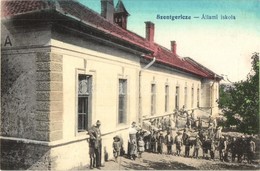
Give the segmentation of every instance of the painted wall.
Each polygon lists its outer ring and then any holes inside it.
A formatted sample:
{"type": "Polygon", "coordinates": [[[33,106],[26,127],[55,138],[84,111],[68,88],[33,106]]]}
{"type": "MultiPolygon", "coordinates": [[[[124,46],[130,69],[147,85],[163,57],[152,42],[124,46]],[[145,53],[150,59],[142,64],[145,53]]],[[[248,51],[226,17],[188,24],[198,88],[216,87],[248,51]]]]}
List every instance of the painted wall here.
{"type": "Polygon", "coordinates": [[[138,56],[119,50],[115,50],[111,47],[98,44],[98,45],[88,41],[79,41],[79,39],[67,34],[60,42],[61,35],[57,33],[53,33],[53,38],[51,42],[52,47],[51,52],[55,54],[60,54],[63,58],[63,132],[63,139],[55,142],[57,147],[52,148],[51,157],[56,158],[55,165],[56,169],[78,168],[89,163],[87,138],[88,138],[87,132],[77,132],[77,100],[78,74],[86,74],[92,76],[92,107],[89,125],[95,124],[96,120],[101,120],[101,127],[103,149],[102,156],[105,148],[111,159],[113,156],[113,151],[112,147],[113,137],[117,135],[121,136],[125,141],[124,146],[126,151],[128,136],[128,129],[132,121],[138,121],[138,77],[140,65],[138,56]],[[127,79],[127,122],[123,124],[118,124],[118,113],[119,79],[127,79]],[[80,45],[76,43],[81,42],[80,45]]]}
{"type": "Polygon", "coordinates": [[[156,68],[152,66],[152,67],[142,73],[142,108],[143,116],[151,116],[151,83],[156,85],[156,115],[161,115],[174,112],[175,106],[175,102],[176,86],[179,86],[179,109],[185,104],[184,88],[187,87],[187,104],[186,109],[190,110],[197,107],[197,87],[200,87],[201,81],[197,78],[186,75],[172,71],[168,71],[163,69],[156,68]],[[169,110],[165,112],[165,85],[169,85],[169,110]],[[191,91],[192,87],[194,88],[193,105],[192,107],[191,102],[192,104],[191,96],[192,98],[191,91]]]}
{"type": "Polygon", "coordinates": [[[45,52],[49,50],[43,47],[48,45],[50,38],[50,31],[48,31],[46,27],[31,28],[25,27],[17,27],[13,25],[9,25],[3,22],[2,21],[1,28],[1,135],[6,136],[23,138],[34,139],[38,139],[36,130],[37,126],[36,120],[37,114],[37,105],[36,101],[37,97],[37,77],[36,72],[37,68],[36,61],[37,52],[45,52]]]}
{"type": "Polygon", "coordinates": [[[26,52],[22,53],[19,51],[18,53],[4,54],[2,52],[1,61],[2,74],[1,77],[1,102],[1,122],[2,120],[1,129],[1,136],[7,136],[24,138],[35,139],[36,129],[35,121],[36,107],[36,58],[34,53],[30,53],[26,52]]]}
{"type": "MultiPolygon", "coordinates": [[[[92,108],[89,125],[93,125],[98,120],[102,121],[101,130],[103,137],[103,144],[112,159],[112,139],[117,134],[123,137],[127,150],[128,128],[132,121],[138,121],[139,107],[138,93],[140,64],[140,56],[119,49],[113,44],[105,44],[83,37],[79,37],[69,33],[60,33],[47,31],[42,28],[13,28],[8,30],[3,26],[2,38],[1,81],[2,104],[1,121],[1,136],[18,138],[12,142],[18,145],[17,149],[8,150],[5,148],[1,154],[5,154],[6,158],[2,162],[8,161],[10,166],[19,159],[28,161],[25,168],[37,168],[46,167],[49,162],[52,169],[62,169],[79,168],[89,163],[87,137],[87,132],[77,133],[77,94],[78,74],[87,74],[92,76],[92,108]],[[123,124],[117,124],[118,111],[119,79],[127,79],[127,122],[123,124]],[[23,138],[25,143],[30,142],[35,150],[31,153],[22,149],[31,147],[22,145],[19,138],[23,138]],[[39,161],[31,160],[35,155],[38,145],[40,150],[39,161]],[[12,152],[19,155],[15,158],[8,158],[12,152]]],[[[162,115],[168,113],[172,113],[175,108],[175,97],[176,85],[180,87],[179,102],[179,107],[184,106],[184,87],[187,87],[187,104],[186,109],[196,108],[197,90],[198,86],[201,92],[200,99],[201,105],[208,106],[208,90],[198,78],[152,66],[151,68],[142,72],[141,86],[142,98],[142,116],[151,116],[151,83],[156,84],[156,115],[162,115]],[[165,85],[169,85],[169,109],[165,112],[165,85]],[[191,106],[191,87],[194,88],[194,99],[193,106],[191,106]]],[[[217,95],[211,98],[216,100],[217,95]]],[[[219,89],[216,84],[215,90],[219,89]]]]}

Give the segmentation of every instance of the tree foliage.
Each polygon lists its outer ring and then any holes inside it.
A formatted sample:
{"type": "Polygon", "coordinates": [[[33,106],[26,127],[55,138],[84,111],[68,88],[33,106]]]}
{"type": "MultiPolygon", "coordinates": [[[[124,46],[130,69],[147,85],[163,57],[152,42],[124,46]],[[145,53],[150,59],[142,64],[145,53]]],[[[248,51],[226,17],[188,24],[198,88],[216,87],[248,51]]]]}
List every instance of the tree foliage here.
{"type": "Polygon", "coordinates": [[[238,82],[228,85],[220,85],[220,92],[219,107],[223,110],[224,115],[227,119],[226,126],[237,125],[238,131],[246,133],[259,133],[259,53],[254,53],[252,57],[251,56],[252,62],[252,68],[245,81],[238,82]]]}

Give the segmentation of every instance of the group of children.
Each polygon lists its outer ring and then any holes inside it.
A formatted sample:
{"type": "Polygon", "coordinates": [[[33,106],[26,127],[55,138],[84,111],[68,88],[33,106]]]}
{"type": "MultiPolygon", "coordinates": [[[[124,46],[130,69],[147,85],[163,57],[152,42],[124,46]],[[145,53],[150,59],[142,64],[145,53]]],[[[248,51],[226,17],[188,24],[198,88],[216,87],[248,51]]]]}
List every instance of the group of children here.
{"type": "MultiPolygon", "coordinates": [[[[252,163],[256,149],[255,143],[252,137],[247,137],[231,138],[222,135],[222,127],[216,128],[216,124],[212,118],[213,117],[209,117],[209,122],[208,128],[203,128],[201,119],[198,116],[200,124],[194,126],[194,130],[190,124],[187,124],[185,129],[177,131],[177,135],[173,137],[173,132],[171,127],[164,126],[167,128],[166,135],[164,135],[164,131],[152,129],[148,134],[144,134],[148,132],[141,129],[136,129],[136,123],[132,124],[130,134],[129,133],[130,141],[128,144],[128,154],[129,158],[134,159],[139,156],[141,158],[144,151],[156,153],[163,154],[163,147],[166,146],[166,150],[169,155],[176,154],[174,155],[180,156],[182,151],[182,147],[184,146],[184,157],[190,157],[197,158],[199,157],[200,149],[202,150],[202,158],[208,159],[215,160],[215,153],[219,152],[218,154],[220,161],[224,161],[228,162],[230,156],[233,163],[237,157],[237,162],[242,162],[243,159],[247,159],[248,163],[252,163]],[[175,154],[172,148],[175,143],[175,154]],[[193,153],[191,154],[190,152],[193,147],[193,153]]],[[[116,136],[113,143],[115,162],[121,153],[123,143],[118,136],[116,136]]]]}
{"type": "Polygon", "coordinates": [[[167,131],[167,133],[164,137],[162,132],[158,133],[154,132],[150,137],[145,137],[146,150],[151,152],[156,153],[162,154],[163,148],[163,143],[167,148],[167,154],[173,154],[172,146],[175,144],[176,151],[175,154],[176,156],[180,156],[183,145],[184,147],[184,157],[188,157],[199,158],[200,148],[202,152],[202,157],[205,159],[215,160],[216,153],[218,152],[219,159],[222,161],[229,162],[229,156],[232,160],[233,163],[237,157],[237,162],[241,163],[243,159],[246,159],[248,163],[252,163],[256,149],[256,146],[252,136],[245,138],[244,136],[237,138],[233,138],[231,139],[227,136],[220,135],[219,138],[217,132],[212,135],[211,131],[205,130],[201,130],[194,136],[190,136],[188,129],[184,129],[183,133],[178,131],[176,136],[173,138],[171,131],[167,131]],[[190,152],[193,147],[193,153],[191,154],[190,152]]]}
{"type": "MultiPolygon", "coordinates": [[[[143,139],[145,131],[136,126],[136,122],[133,122],[130,127],[129,129],[129,133],[128,148],[127,153],[129,158],[135,160],[137,157],[142,158],[142,154],[145,150],[145,143],[143,139]]],[[[123,146],[123,139],[118,136],[116,136],[112,139],[114,139],[113,144],[113,152],[115,160],[115,162],[118,162],[118,157],[124,155],[125,153],[123,146]]]]}

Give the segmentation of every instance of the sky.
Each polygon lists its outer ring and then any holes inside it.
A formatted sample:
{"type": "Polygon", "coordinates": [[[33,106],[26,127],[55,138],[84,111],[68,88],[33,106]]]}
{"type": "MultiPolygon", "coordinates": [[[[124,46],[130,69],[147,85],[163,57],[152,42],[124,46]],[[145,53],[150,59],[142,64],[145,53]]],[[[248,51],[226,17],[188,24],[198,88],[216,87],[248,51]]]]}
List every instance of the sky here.
{"type": "MultiPolygon", "coordinates": [[[[247,75],[251,69],[251,57],[254,52],[260,52],[260,0],[122,0],[126,8],[130,15],[128,19],[127,29],[138,34],[145,38],[145,21],[152,21],[155,25],[155,42],[169,49],[170,49],[170,41],[176,40],[177,44],[177,54],[182,57],[190,57],[213,71],[219,75],[225,75],[224,78],[228,77],[231,82],[235,82],[245,80],[247,75]],[[158,14],[160,16],[190,16],[192,19],[178,19],[174,20],[166,19],[157,19],[158,14]],[[202,15],[218,16],[218,19],[202,19],[202,15]],[[231,16],[232,19],[221,19],[221,16],[231,16]]],[[[101,8],[100,0],[78,0],[83,4],[100,14],[101,8]]],[[[114,0],[115,6],[119,0],[114,0]]]]}

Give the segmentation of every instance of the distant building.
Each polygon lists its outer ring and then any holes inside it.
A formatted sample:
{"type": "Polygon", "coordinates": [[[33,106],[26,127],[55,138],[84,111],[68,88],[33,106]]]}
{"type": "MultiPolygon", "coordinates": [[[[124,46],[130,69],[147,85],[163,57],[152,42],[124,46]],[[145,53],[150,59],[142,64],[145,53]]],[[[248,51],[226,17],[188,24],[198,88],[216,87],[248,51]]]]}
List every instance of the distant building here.
{"type": "Polygon", "coordinates": [[[185,106],[187,110],[195,109],[198,113],[203,109],[214,115],[218,113],[217,102],[220,77],[191,58],[182,58],[177,55],[175,41],[171,41],[171,51],[155,43],[154,39],[155,25],[151,22],[145,22],[146,28],[146,34],[145,38],[127,30],[127,18],[129,14],[121,0],[114,6],[113,0],[101,0],[101,15],[74,0],[14,0],[12,1],[2,1],[1,30],[1,163],[1,169],[55,169],[60,170],[80,168],[89,164],[87,133],[88,128],[98,120],[101,120],[102,139],[110,158],[112,157],[112,136],[121,135],[125,141],[125,149],[127,148],[128,128],[132,120],[141,123],[143,119],[156,116],[162,116],[172,113],[174,109],[185,106]]]}

